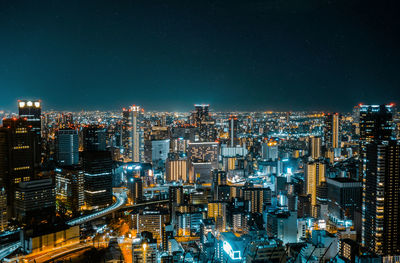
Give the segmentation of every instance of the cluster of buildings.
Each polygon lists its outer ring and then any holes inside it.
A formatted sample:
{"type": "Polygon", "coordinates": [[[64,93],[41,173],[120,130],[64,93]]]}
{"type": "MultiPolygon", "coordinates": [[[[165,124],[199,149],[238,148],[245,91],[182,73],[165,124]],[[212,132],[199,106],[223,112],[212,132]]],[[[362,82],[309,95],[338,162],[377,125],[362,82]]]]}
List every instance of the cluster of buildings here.
{"type": "Polygon", "coordinates": [[[400,169],[399,120],[395,105],[356,105],[352,113],[292,112],[211,112],[209,105],[196,105],[191,113],[145,112],[143,108],[135,105],[125,108],[120,112],[80,112],[74,113],[42,112],[41,101],[19,100],[17,116],[4,116],[0,130],[0,232],[21,229],[25,233],[43,223],[62,225],[67,220],[108,207],[114,202],[112,193],[118,189],[127,189],[128,201],[119,215],[129,222],[130,229],[137,234],[132,239],[132,262],[263,262],[398,262],[400,258],[400,239],[398,225],[400,214],[400,169]]]}

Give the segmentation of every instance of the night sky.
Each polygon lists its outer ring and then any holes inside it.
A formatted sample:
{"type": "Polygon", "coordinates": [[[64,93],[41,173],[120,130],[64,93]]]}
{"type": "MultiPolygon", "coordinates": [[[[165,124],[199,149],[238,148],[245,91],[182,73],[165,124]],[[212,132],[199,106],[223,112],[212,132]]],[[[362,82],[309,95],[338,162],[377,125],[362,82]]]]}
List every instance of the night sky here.
{"type": "Polygon", "coordinates": [[[141,105],[148,110],[190,110],[194,103],[211,103],[213,110],[309,110],[350,111],[355,104],[399,102],[400,92],[400,18],[398,1],[305,0],[223,1],[184,0],[142,1],[60,1],[24,1],[0,1],[0,109],[16,110],[18,98],[41,98],[45,109],[68,110],[118,109],[131,104],[141,105]]]}

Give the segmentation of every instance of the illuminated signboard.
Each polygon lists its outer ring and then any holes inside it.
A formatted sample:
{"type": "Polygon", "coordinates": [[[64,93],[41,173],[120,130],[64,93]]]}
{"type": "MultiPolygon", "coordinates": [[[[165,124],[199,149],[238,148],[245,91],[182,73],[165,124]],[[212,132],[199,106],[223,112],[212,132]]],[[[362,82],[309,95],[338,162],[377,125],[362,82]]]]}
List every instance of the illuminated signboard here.
{"type": "Polygon", "coordinates": [[[241,258],[240,251],[233,251],[232,247],[231,246],[228,242],[224,241],[223,244],[223,248],[225,252],[229,255],[231,259],[236,260],[240,260],[241,258]]]}

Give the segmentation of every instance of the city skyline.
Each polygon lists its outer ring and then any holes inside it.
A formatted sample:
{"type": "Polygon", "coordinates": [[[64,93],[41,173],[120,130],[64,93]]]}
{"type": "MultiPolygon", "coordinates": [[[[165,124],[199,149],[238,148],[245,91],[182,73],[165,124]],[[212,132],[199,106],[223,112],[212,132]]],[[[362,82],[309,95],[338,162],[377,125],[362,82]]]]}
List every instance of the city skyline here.
{"type": "Polygon", "coordinates": [[[400,20],[396,14],[398,4],[368,1],[322,1],[299,5],[291,1],[275,1],[267,2],[255,1],[214,3],[208,0],[200,3],[183,4],[177,1],[162,4],[151,1],[144,3],[113,3],[106,1],[97,1],[94,5],[78,2],[74,4],[38,2],[4,2],[0,4],[0,34],[4,37],[0,44],[0,86],[3,94],[0,103],[5,110],[14,109],[13,101],[20,97],[41,98],[48,109],[65,110],[103,110],[118,109],[135,102],[151,110],[186,111],[195,103],[210,103],[217,111],[230,109],[254,111],[259,110],[293,111],[304,110],[351,111],[348,105],[399,102],[400,92],[400,79],[397,73],[400,55],[396,48],[400,43],[398,32],[400,20]]]}

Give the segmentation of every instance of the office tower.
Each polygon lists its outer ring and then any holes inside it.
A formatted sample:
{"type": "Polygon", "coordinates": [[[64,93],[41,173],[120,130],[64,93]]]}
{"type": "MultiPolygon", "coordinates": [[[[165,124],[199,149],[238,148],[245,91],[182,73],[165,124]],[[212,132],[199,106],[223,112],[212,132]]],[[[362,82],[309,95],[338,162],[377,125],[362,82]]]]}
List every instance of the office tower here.
{"type": "Polygon", "coordinates": [[[232,147],[236,147],[238,144],[239,146],[238,132],[239,134],[238,120],[237,116],[231,115],[228,120],[229,126],[229,146],[232,147]]]}
{"type": "Polygon", "coordinates": [[[137,233],[150,232],[157,241],[158,244],[160,244],[162,240],[161,241],[162,235],[162,229],[165,222],[167,222],[168,215],[164,211],[158,210],[157,211],[153,210],[141,210],[137,215],[137,233]]]}
{"type": "Polygon", "coordinates": [[[320,161],[313,161],[315,162],[310,162],[306,164],[305,169],[305,192],[307,195],[311,195],[311,201],[312,213],[314,217],[317,217],[317,187],[321,185],[322,182],[325,182],[325,169],[326,171],[325,163],[320,161]]]}
{"type": "Polygon", "coordinates": [[[166,180],[167,182],[176,181],[188,182],[189,180],[188,161],[186,155],[179,154],[175,153],[170,153],[167,158],[165,166],[166,170],[166,180]]]}
{"type": "Polygon", "coordinates": [[[135,238],[132,243],[132,262],[135,263],[156,263],[157,261],[157,240],[153,238],[152,234],[149,232],[145,232],[141,234],[139,238],[135,238]]]}
{"type": "Polygon", "coordinates": [[[41,141],[41,100],[18,100],[19,117],[27,120],[27,124],[30,129],[34,135],[34,165],[35,168],[39,167],[41,160],[41,152],[42,148],[41,141]]]}
{"type": "Polygon", "coordinates": [[[340,114],[336,113],[332,115],[332,136],[331,140],[332,148],[333,148],[335,149],[340,148],[339,134],[340,128],[340,122],[339,115],[340,114]]]}
{"type": "Polygon", "coordinates": [[[194,110],[189,118],[191,124],[199,128],[199,140],[205,142],[211,141],[215,141],[216,137],[216,131],[214,127],[215,123],[215,121],[211,116],[209,110],[209,105],[207,104],[197,104],[193,106],[195,106],[195,110],[194,110]]]}
{"type": "Polygon", "coordinates": [[[298,198],[297,204],[297,208],[298,218],[303,218],[310,217],[311,215],[311,195],[299,195],[298,198]]]}
{"type": "Polygon", "coordinates": [[[356,208],[361,208],[362,200],[362,183],[349,178],[327,178],[326,180],[328,188],[328,207],[329,213],[331,220],[335,222],[342,221],[346,219],[354,220],[354,213],[356,208]]]}
{"type": "Polygon", "coordinates": [[[83,147],[84,151],[105,151],[107,147],[107,133],[106,128],[100,126],[94,125],[89,125],[91,126],[84,127],[82,131],[83,141],[83,147]]]}
{"type": "Polygon", "coordinates": [[[400,147],[398,141],[392,141],[374,142],[367,144],[366,151],[366,168],[363,187],[363,221],[362,242],[364,247],[368,250],[383,256],[400,254],[400,237],[399,233],[400,203],[400,147]]]}
{"type": "Polygon", "coordinates": [[[213,218],[215,221],[216,225],[216,229],[220,232],[225,232],[226,227],[227,207],[227,203],[225,202],[221,202],[216,201],[212,202],[209,202],[208,205],[207,214],[208,218],[213,218]]]}
{"type": "Polygon", "coordinates": [[[69,168],[55,168],[55,186],[56,192],[57,210],[65,214],[70,215],[77,215],[81,209],[84,205],[84,173],[78,168],[71,167],[69,168]]]}
{"type": "Polygon", "coordinates": [[[133,204],[137,204],[143,201],[143,183],[141,179],[141,178],[134,177],[130,177],[128,180],[129,197],[132,203],[133,204]]]}
{"type": "Polygon", "coordinates": [[[7,200],[7,194],[5,189],[4,186],[1,186],[0,191],[0,232],[4,231],[6,230],[8,225],[7,200]]]}
{"type": "Polygon", "coordinates": [[[364,148],[365,145],[373,141],[377,141],[390,140],[393,135],[393,122],[394,106],[391,104],[387,105],[360,105],[359,113],[360,113],[359,120],[360,118],[360,138],[361,148],[364,148]]]}
{"type": "Polygon", "coordinates": [[[143,110],[138,106],[133,105],[127,109],[123,108],[123,134],[122,138],[123,142],[123,146],[125,150],[125,155],[126,159],[135,162],[144,162],[144,135],[143,110]]]}
{"type": "Polygon", "coordinates": [[[113,195],[112,188],[112,162],[111,153],[107,151],[89,151],[83,153],[83,166],[85,174],[84,175],[85,198],[86,208],[89,209],[95,209],[107,206],[111,204],[113,195]]]}
{"type": "Polygon", "coordinates": [[[321,137],[314,136],[312,137],[311,138],[311,158],[315,160],[320,158],[321,156],[321,137]]]}
{"type": "Polygon", "coordinates": [[[277,238],[284,242],[282,244],[293,243],[297,243],[297,214],[287,211],[279,210],[268,212],[267,217],[266,228],[268,236],[277,238]]]}
{"type": "Polygon", "coordinates": [[[276,141],[271,141],[273,140],[266,142],[262,143],[262,159],[267,160],[276,161],[278,158],[278,146],[276,141]]]}
{"type": "Polygon", "coordinates": [[[20,182],[24,182],[32,180],[34,177],[34,170],[35,142],[34,135],[30,130],[30,128],[26,120],[21,118],[17,119],[13,118],[11,119],[3,119],[3,128],[0,129],[0,146],[1,164],[1,170],[4,184],[7,194],[7,201],[9,208],[9,216],[13,215],[15,210],[13,206],[15,197],[15,189],[20,182]]]}
{"type": "Polygon", "coordinates": [[[57,161],[60,166],[68,166],[77,165],[79,162],[79,138],[77,130],[73,129],[62,129],[57,131],[57,161]]]}
{"type": "Polygon", "coordinates": [[[242,254],[244,251],[244,246],[243,248],[244,243],[243,239],[236,236],[231,232],[224,232],[220,234],[220,235],[218,244],[219,248],[217,248],[220,252],[220,256],[219,258],[220,262],[226,262],[230,263],[235,262],[242,262],[243,260],[242,254]]]}
{"type": "Polygon", "coordinates": [[[52,216],[55,212],[56,202],[55,191],[55,187],[52,179],[40,179],[27,182],[20,182],[17,187],[15,191],[15,199],[14,204],[16,218],[21,222],[26,223],[30,223],[33,219],[37,222],[39,222],[52,216]]]}

